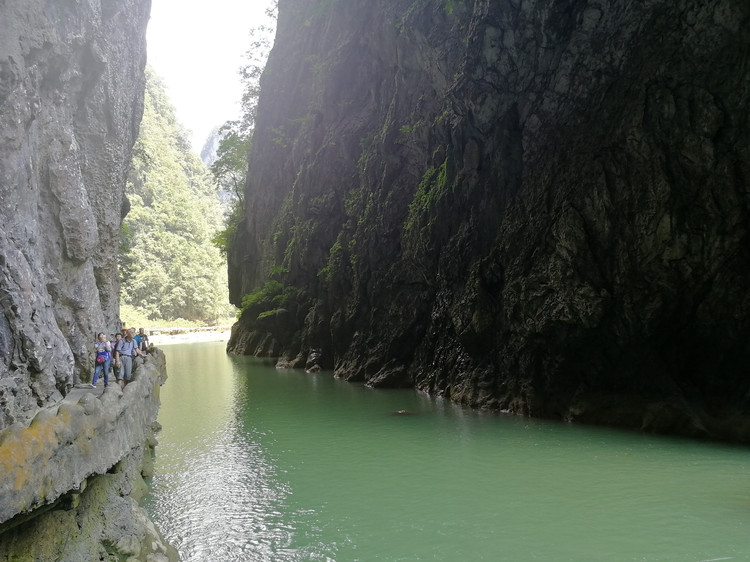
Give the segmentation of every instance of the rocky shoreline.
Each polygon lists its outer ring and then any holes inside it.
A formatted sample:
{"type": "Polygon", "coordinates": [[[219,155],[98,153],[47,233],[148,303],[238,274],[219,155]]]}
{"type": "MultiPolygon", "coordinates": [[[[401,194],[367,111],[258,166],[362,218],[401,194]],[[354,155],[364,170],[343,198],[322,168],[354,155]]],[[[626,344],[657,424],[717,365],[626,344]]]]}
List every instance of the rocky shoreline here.
{"type": "Polygon", "coordinates": [[[750,178],[747,56],[737,45],[747,45],[750,4],[745,0],[621,2],[437,2],[350,0],[346,10],[293,0],[280,4],[276,41],[265,70],[250,154],[244,213],[228,252],[230,298],[243,311],[227,348],[234,354],[281,358],[281,365],[330,370],[342,378],[376,387],[411,387],[462,405],[529,416],[750,443],[750,296],[743,289],[750,281],[750,178]]]}
{"type": "Polygon", "coordinates": [[[231,334],[231,326],[215,326],[217,327],[191,328],[155,329],[150,331],[149,340],[153,345],[159,346],[172,344],[202,342],[209,341],[227,341],[231,334]]]}

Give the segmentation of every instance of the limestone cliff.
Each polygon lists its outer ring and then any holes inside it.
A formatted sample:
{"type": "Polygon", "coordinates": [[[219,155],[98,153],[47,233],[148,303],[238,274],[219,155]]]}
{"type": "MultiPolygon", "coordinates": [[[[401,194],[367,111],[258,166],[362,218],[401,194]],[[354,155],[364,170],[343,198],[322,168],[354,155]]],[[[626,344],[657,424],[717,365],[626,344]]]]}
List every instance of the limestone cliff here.
{"type": "Polygon", "coordinates": [[[117,252],[121,219],[129,207],[124,192],[126,174],[142,111],[145,57],[145,33],[151,0],[0,0],[0,557],[4,560],[73,561],[92,560],[177,560],[177,551],[166,545],[137,502],[146,489],[140,474],[148,472],[148,447],[155,445],[151,428],[159,407],[158,390],[166,374],[163,354],[156,352],[137,364],[136,381],[122,390],[111,384],[101,397],[79,389],[72,391],[74,383],[90,379],[93,361],[89,351],[98,331],[112,332],[120,315],[117,252]]]}
{"type": "Polygon", "coordinates": [[[333,368],[338,376],[375,385],[414,386],[465,404],[519,413],[750,442],[750,299],[745,288],[750,286],[750,111],[750,5],[744,0],[503,0],[368,0],[326,1],[280,0],[277,38],[263,78],[246,195],[245,216],[230,251],[230,289],[233,303],[246,305],[228,346],[231,352],[280,356],[282,365],[333,368]]]}
{"type": "Polygon", "coordinates": [[[92,389],[78,389],[59,405],[40,410],[28,427],[18,423],[0,433],[0,559],[45,561],[136,560],[147,562],[166,562],[180,559],[176,550],[167,544],[138,502],[149,490],[141,475],[150,475],[152,465],[151,450],[156,444],[153,431],[159,406],[160,387],[166,378],[165,358],[161,350],[154,350],[144,359],[135,359],[135,379],[122,390],[114,383],[98,396],[92,389]]]}
{"type": "Polygon", "coordinates": [[[146,28],[151,0],[64,0],[0,0],[0,428],[30,419],[39,408],[64,396],[77,380],[89,380],[92,361],[89,350],[97,332],[114,330],[119,315],[119,288],[117,254],[121,216],[128,206],[124,193],[125,177],[142,110],[146,28]]]}

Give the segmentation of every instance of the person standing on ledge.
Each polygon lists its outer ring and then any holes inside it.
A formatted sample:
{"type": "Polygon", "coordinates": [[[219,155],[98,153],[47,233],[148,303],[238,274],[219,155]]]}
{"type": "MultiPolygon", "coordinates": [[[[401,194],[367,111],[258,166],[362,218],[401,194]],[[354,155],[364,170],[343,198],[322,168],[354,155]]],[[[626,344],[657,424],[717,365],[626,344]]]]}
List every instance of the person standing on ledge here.
{"type": "Polygon", "coordinates": [[[147,353],[149,345],[149,340],[144,328],[139,328],[139,333],[135,337],[136,340],[137,338],[140,342],[139,348],[144,355],[147,353]]]}
{"type": "Polygon", "coordinates": [[[115,359],[115,352],[118,344],[122,339],[122,333],[118,332],[114,335],[114,339],[111,342],[112,358],[111,365],[113,378],[116,379],[119,370],[118,367],[119,363],[115,359]]]}
{"type": "Polygon", "coordinates": [[[111,356],[111,344],[106,338],[106,334],[100,332],[97,336],[97,340],[94,345],[96,353],[95,368],[91,387],[96,388],[97,382],[100,374],[103,374],[105,389],[108,385],[111,356]]]}
{"type": "Polygon", "coordinates": [[[124,339],[120,340],[115,350],[115,363],[119,368],[117,377],[119,386],[123,388],[129,383],[132,377],[132,365],[133,357],[137,355],[143,356],[134,337],[135,333],[135,329],[131,328],[127,332],[124,339]]]}

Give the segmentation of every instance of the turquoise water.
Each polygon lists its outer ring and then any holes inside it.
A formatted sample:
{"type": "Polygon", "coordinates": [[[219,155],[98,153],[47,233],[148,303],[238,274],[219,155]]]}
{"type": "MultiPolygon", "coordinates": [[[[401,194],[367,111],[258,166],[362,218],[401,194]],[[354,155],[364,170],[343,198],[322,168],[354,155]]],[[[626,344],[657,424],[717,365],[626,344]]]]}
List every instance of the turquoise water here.
{"type": "Polygon", "coordinates": [[[314,374],[280,370],[258,359],[226,357],[223,342],[162,346],[167,356],[169,379],[162,389],[161,425],[151,495],[145,505],[151,516],[185,561],[498,561],[667,561],[750,560],[750,456],[749,449],[475,412],[411,391],[374,390],[333,379],[330,373],[314,374]],[[411,415],[393,415],[398,409],[415,412],[411,415]]]}

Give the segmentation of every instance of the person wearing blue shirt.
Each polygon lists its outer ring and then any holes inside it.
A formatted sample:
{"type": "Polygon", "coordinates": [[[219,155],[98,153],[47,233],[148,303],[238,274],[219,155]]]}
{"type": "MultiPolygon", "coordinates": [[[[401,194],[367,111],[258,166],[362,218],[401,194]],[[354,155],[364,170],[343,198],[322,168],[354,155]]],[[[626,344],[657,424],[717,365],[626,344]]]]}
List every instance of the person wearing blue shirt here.
{"type": "Polygon", "coordinates": [[[135,337],[139,342],[139,349],[143,352],[144,356],[147,353],[149,345],[149,340],[144,328],[139,328],[139,330],[135,337]]]}
{"type": "Polygon", "coordinates": [[[136,330],[132,328],[128,330],[124,339],[120,340],[115,349],[115,365],[119,367],[117,378],[119,386],[122,388],[129,383],[132,377],[132,362],[134,356],[143,356],[138,344],[134,338],[136,330]]]}

